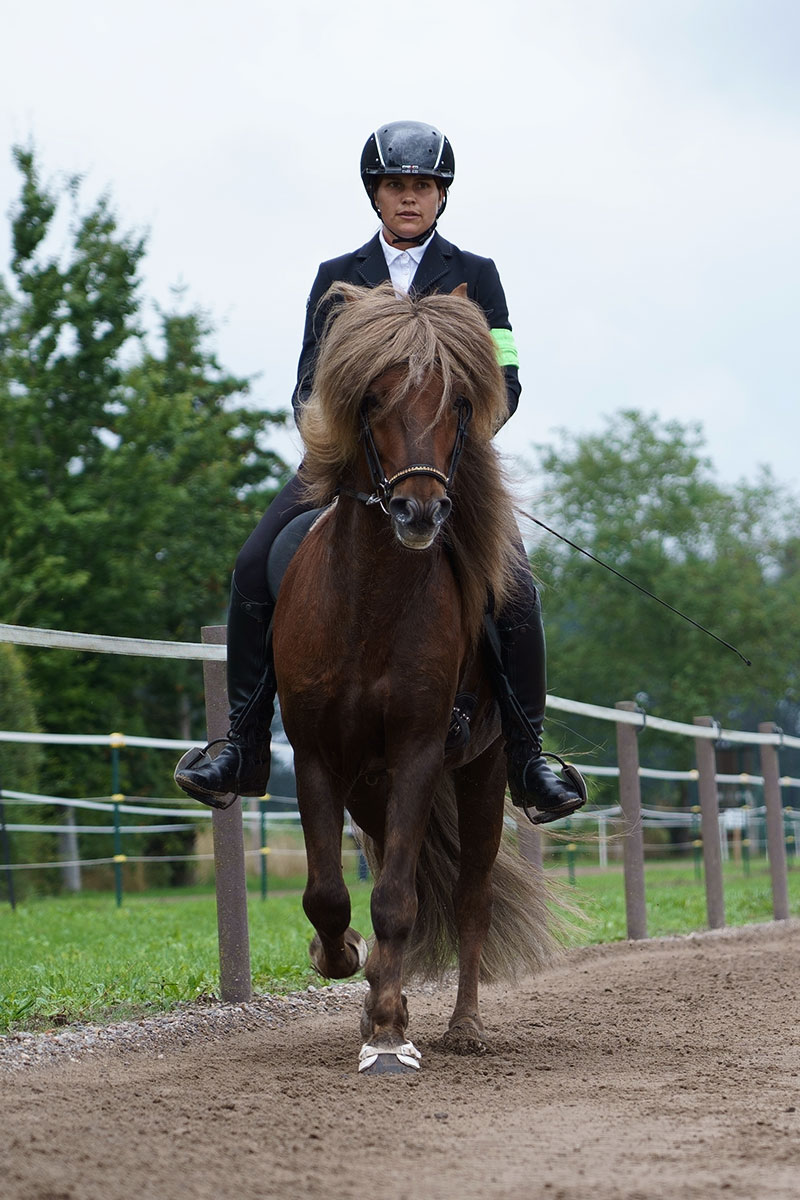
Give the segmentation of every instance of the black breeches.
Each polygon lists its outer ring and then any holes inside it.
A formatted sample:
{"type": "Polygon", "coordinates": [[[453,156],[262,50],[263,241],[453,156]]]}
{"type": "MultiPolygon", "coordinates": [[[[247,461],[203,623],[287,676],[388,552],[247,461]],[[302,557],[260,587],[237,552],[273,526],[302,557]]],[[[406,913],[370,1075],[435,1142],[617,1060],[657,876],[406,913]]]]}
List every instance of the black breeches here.
{"type": "Polygon", "coordinates": [[[315,506],[304,498],[302,485],[299,475],[295,475],[277,495],[245,543],[237,557],[234,574],[236,585],[242,595],[255,602],[265,602],[270,600],[267,578],[267,561],[270,549],[277,535],[297,516],[309,510],[315,506]]]}
{"type": "Polygon", "coordinates": [[[495,616],[498,626],[502,630],[510,632],[530,622],[537,624],[541,624],[541,606],[538,590],[535,586],[530,565],[521,538],[518,537],[516,546],[517,554],[513,568],[514,584],[512,594],[501,612],[496,612],[495,616]]]}

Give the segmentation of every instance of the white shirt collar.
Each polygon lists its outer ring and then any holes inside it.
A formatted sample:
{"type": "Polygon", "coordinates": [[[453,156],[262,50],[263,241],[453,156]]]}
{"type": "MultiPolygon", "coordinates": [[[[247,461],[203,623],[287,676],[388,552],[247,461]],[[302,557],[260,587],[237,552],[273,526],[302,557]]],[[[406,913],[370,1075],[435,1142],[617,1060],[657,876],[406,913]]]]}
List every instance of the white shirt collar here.
{"type": "Polygon", "coordinates": [[[391,245],[385,240],[382,229],[379,235],[379,240],[388,266],[391,270],[392,265],[401,254],[407,253],[418,267],[426,250],[432,241],[433,235],[429,238],[421,245],[413,245],[404,249],[391,245]]]}
{"type": "Polygon", "coordinates": [[[421,245],[413,245],[404,250],[391,245],[384,240],[382,229],[378,237],[386,260],[390,278],[395,290],[400,293],[408,293],[419,265],[432,238],[421,245]]]}

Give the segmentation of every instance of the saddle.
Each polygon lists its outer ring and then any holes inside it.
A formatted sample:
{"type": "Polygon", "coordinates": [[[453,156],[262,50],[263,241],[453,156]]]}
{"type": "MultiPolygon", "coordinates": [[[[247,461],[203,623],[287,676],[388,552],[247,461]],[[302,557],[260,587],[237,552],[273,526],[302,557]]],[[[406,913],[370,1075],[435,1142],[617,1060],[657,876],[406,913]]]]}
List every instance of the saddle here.
{"type": "Polygon", "coordinates": [[[276,537],[269,552],[267,563],[267,582],[272,601],[276,602],[280,586],[290,562],[305,536],[317,519],[331,507],[330,505],[320,508],[314,508],[295,517],[276,537]]]}

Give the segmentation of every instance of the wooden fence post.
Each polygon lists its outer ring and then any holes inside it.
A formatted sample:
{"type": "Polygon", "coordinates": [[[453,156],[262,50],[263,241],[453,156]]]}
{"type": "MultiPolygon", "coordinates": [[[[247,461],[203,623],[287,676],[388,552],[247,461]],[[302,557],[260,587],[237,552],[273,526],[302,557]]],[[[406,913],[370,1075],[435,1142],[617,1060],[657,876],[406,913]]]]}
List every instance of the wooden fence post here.
{"type": "MultiPolygon", "coordinates": [[[[696,738],[696,758],[699,775],[698,787],[700,802],[707,914],[709,928],[722,928],[725,924],[725,915],[721,857],[718,796],[716,780],[716,753],[713,740],[704,738],[696,738]]],[[[694,718],[694,725],[713,727],[716,723],[712,717],[703,716],[694,718]]]]}
{"type": "Polygon", "coordinates": [[[517,821],[519,851],[521,856],[537,870],[541,871],[543,864],[542,832],[526,818],[520,817],[517,821]]]}
{"type": "MultiPolygon", "coordinates": [[[[783,810],[780,784],[778,750],[774,745],[762,744],[760,748],[761,769],[764,781],[764,797],[766,812],[766,834],[772,889],[774,920],[789,919],[787,868],[783,823],[783,810]]],[[[759,723],[758,729],[760,733],[777,733],[777,727],[771,722],[759,723]]]]}
{"type": "MultiPolygon", "coordinates": [[[[213,810],[212,817],[220,970],[220,997],[226,1002],[241,1003],[250,1001],[252,994],[242,811],[242,800],[238,799],[228,810],[213,810]]],[[[229,725],[225,661],[204,660],[203,667],[208,739],[225,738],[229,725]]],[[[202,627],[202,643],[226,644],[226,626],[202,627]]]]}
{"type": "Polygon", "coordinates": [[[4,867],[7,880],[8,899],[12,910],[16,908],[13,872],[11,865],[11,850],[5,818],[5,805],[3,799],[2,781],[0,781],[0,859],[4,867]]]}
{"type": "MultiPolygon", "coordinates": [[[[623,814],[625,829],[623,851],[627,928],[627,937],[632,940],[647,938],[647,927],[644,873],[644,857],[637,731],[633,725],[616,722],[616,728],[619,774],[620,803],[623,814]]],[[[614,705],[617,709],[625,711],[636,711],[637,705],[631,701],[623,701],[614,705]]]]}

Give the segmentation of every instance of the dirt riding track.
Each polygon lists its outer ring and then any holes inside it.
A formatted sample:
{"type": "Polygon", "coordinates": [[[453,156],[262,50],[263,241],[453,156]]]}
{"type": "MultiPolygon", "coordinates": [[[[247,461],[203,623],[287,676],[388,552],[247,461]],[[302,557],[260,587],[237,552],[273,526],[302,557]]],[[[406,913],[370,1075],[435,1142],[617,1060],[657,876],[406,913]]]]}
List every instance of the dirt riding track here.
{"type": "Polygon", "coordinates": [[[484,1014],[493,1038],[492,1052],[482,1058],[460,1057],[436,1048],[452,999],[449,993],[412,992],[412,1037],[423,1053],[423,1070],[413,1077],[357,1077],[359,989],[317,993],[321,999],[268,1022],[240,1009],[214,1036],[174,1032],[138,1046],[75,1051],[49,1065],[0,1072],[0,1194],[7,1200],[262,1200],[266,1198],[416,1200],[571,1198],[799,1197],[800,1188],[800,920],[737,931],[572,952],[563,964],[518,989],[486,989],[484,1014]]]}

